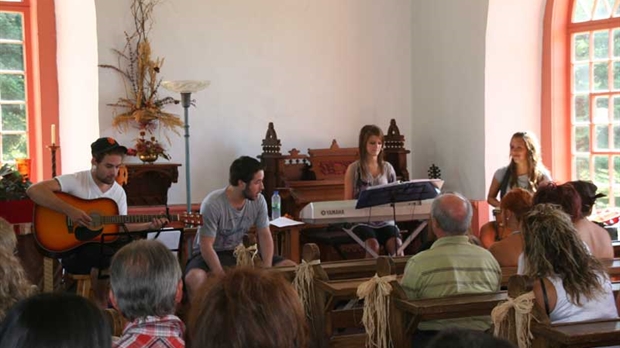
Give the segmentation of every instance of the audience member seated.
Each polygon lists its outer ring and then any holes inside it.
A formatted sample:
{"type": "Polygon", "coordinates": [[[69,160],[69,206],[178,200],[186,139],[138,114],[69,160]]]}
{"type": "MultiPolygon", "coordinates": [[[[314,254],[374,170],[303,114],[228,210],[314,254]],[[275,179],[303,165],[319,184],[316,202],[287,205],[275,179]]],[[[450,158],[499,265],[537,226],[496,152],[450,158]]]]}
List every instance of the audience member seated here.
{"type": "MultiPolygon", "coordinates": [[[[431,208],[431,227],[438,240],[429,249],[419,253],[408,260],[401,283],[409,299],[418,299],[442,297],[460,294],[488,293],[499,291],[501,279],[501,269],[498,263],[488,250],[468,242],[467,232],[470,226],[472,217],[472,207],[470,201],[458,193],[448,193],[438,196],[433,202],[431,208]]],[[[489,316],[429,321],[421,322],[414,336],[414,343],[416,347],[423,347],[440,330],[453,326],[467,329],[484,330],[489,329],[491,321],[489,316]]]]}
{"type": "Polygon", "coordinates": [[[584,181],[572,181],[567,183],[571,185],[578,191],[581,201],[581,205],[580,218],[574,223],[582,238],[586,242],[595,256],[600,259],[610,259],[614,257],[614,253],[610,235],[604,228],[588,219],[591,214],[597,198],[606,196],[601,193],[596,194],[597,186],[590,182],[584,181]]]}
{"type": "Polygon", "coordinates": [[[533,287],[537,303],[547,312],[552,324],[557,323],[613,318],[618,318],[610,280],[601,263],[589,253],[585,244],[581,241],[569,216],[554,204],[537,204],[522,218],[522,230],[524,245],[525,274],[535,279],[533,287]]]}
{"type": "Polygon", "coordinates": [[[36,287],[29,282],[19,259],[15,256],[16,248],[16,238],[15,233],[11,225],[4,219],[0,217],[0,310],[0,321],[5,317],[6,313],[16,302],[27,297],[36,292],[36,287]]]}
{"type": "Polygon", "coordinates": [[[452,329],[447,329],[442,331],[429,343],[428,348],[514,348],[515,346],[511,342],[496,338],[490,334],[474,330],[452,329]]]}
{"type": "Polygon", "coordinates": [[[298,297],[291,284],[278,274],[261,269],[239,267],[228,271],[220,278],[214,276],[200,292],[202,297],[191,309],[188,327],[189,333],[188,337],[192,347],[227,348],[288,348],[292,347],[303,348],[308,347],[308,336],[305,316],[298,297]]]}
{"type": "MultiPolygon", "coordinates": [[[[382,130],[374,125],[366,125],[360,130],[358,143],[359,159],[348,166],[344,181],[344,200],[358,199],[360,193],[369,187],[391,183],[396,181],[396,174],[392,165],[383,159],[383,142],[384,138],[382,130]]],[[[394,221],[377,221],[356,225],[353,230],[365,243],[366,247],[379,254],[380,246],[384,244],[387,254],[396,255],[398,249],[402,243],[399,230],[394,221]]],[[[373,258],[372,254],[366,252],[366,258],[373,258]]]]}
{"type": "Polygon", "coordinates": [[[510,155],[511,159],[510,164],[497,170],[494,175],[487,197],[487,201],[492,207],[500,207],[500,202],[497,198],[498,192],[500,195],[500,199],[512,188],[519,187],[534,192],[545,183],[551,181],[551,177],[549,172],[542,163],[539,143],[534,134],[530,132],[518,132],[513,134],[510,143],[510,155]]]}
{"type": "Polygon", "coordinates": [[[569,215],[574,224],[579,237],[587,246],[592,255],[599,259],[604,258],[613,258],[613,250],[610,238],[608,238],[608,249],[602,246],[603,242],[601,241],[599,236],[594,236],[589,225],[585,223],[577,223],[583,219],[582,212],[582,200],[577,190],[569,183],[558,185],[551,183],[543,187],[534,195],[533,202],[535,205],[541,203],[549,203],[561,206],[563,211],[569,215]]]}
{"type": "Polygon", "coordinates": [[[0,348],[21,348],[28,347],[47,348],[70,347],[111,348],[111,330],[101,310],[88,300],[75,294],[63,293],[44,293],[30,297],[19,302],[10,310],[0,328],[0,348]]]}
{"type": "Polygon", "coordinates": [[[160,241],[148,240],[139,240],[131,243],[121,248],[112,259],[110,269],[110,300],[113,305],[130,323],[126,326],[120,339],[114,343],[114,348],[137,348],[141,347],[162,348],[172,348],[185,347],[184,336],[185,326],[179,318],[174,315],[177,304],[181,301],[183,293],[181,277],[182,273],[176,257],[160,241]]]}
{"type": "Polygon", "coordinates": [[[532,195],[530,192],[520,188],[516,188],[507,193],[499,204],[502,211],[503,224],[505,228],[512,231],[510,235],[498,242],[492,244],[489,250],[493,255],[502,267],[517,266],[519,257],[523,250],[523,240],[520,231],[520,225],[523,215],[531,209],[532,205],[532,195]]]}

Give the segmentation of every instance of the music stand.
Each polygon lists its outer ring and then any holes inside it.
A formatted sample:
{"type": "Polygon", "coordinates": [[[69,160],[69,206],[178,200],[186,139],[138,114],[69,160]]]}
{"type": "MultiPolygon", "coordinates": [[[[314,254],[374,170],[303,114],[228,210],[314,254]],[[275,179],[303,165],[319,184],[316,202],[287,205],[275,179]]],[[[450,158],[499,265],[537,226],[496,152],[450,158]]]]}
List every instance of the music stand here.
{"type": "MultiPolygon", "coordinates": [[[[434,198],[438,195],[443,184],[443,180],[433,179],[422,179],[399,183],[394,183],[370,187],[360,193],[356,205],[356,209],[369,208],[376,206],[388,204],[392,205],[393,211],[394,221],[396,221],[396,203],[403,202],[421,201],[434,198]]],[[[397,250],[397,254],[400,254],[418,235],[429,222],[423,221],[408,237],[397,250]]],[[[349,229],[343,228],[345,232],[375,258],[379,256],[372,250],[366,247],[365,243],[352,231],[355,226],[349,229]]]]}

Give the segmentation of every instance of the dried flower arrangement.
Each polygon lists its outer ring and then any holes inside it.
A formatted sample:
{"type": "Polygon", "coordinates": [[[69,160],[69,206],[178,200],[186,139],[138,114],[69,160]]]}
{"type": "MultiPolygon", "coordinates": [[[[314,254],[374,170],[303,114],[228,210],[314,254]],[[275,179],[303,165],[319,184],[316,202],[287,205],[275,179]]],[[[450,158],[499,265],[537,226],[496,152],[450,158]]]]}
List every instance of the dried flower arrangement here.
{"type": "MultiPolygon", "coordinates": [[[[112,70],[120,74],[125,85],[126,96],[120,98],[114,103],[107,105],[124,109],[127,111],[115,115],[112,124],[119,131],[126,131],[129,126],[138,128],[141,133],[147,131],[151,134],[159,126],[166,130],[179,134],[177,127],[183,127],[183,121],[176,115],[163,111],[164,106],[168,104],[178,104],[179,101],[171,97],[159,98],[158,91],[162,80],[158,75],[165,59],[157,57],[153,59],[148,34],[152,26],[152,13],[159,0],[133,0],[130,8],[135,27],[135,32],[131,34],[125,33],[126,42],[123,50],[113,49],[118,58],[118,66],[102,64],[98,67],[112,70]]],[[[163,151],[161,157],[169,159],[168,155],[163,151]]],[[[143,136],[137,140],[136,148],[138,145],[143,136]]],[[[169,143],[169,137],[164,133],[169,143]]]]}

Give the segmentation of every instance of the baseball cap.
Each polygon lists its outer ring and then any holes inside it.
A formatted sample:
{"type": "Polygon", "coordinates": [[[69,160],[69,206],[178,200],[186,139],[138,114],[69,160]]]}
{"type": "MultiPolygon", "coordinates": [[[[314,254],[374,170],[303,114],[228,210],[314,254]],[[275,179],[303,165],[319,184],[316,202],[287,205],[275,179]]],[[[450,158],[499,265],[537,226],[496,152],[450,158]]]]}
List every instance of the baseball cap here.
{"type": "Polygon", "coordinates": [[[93,156],[99,155],[99,154],[108,152],[117,148],[121,150],[123,154],[127,154],[127,148],[123,146],[119,145],[119,143],[114,139],[110,137],[101,137],[91,144],[91,152],[93,156]]]}

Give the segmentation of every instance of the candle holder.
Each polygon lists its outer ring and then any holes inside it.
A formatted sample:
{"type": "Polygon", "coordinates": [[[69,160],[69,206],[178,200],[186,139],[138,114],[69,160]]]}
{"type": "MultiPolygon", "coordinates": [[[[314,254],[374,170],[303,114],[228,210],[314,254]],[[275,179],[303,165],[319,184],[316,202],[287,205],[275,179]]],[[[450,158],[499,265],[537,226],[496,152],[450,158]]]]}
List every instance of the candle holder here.
{"type": "Polygon", "coordinates": [[[53,143],[53,144],[46,147],[51,150],[51,158],[52,174],[52,178],[56,176],[56,152],[60,147],[60,146],[53,143]]]}

